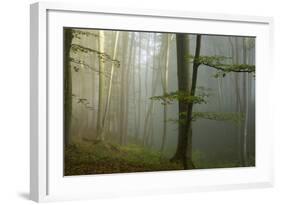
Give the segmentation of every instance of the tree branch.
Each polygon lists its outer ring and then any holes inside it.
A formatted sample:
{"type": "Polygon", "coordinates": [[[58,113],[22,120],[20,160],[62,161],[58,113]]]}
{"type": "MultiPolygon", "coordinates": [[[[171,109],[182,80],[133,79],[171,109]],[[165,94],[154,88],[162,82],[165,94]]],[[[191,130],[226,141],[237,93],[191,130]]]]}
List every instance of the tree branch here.
{"type": "Polygon", "coordinates": [[[202,56],[196,57],[192,56],[188,56],[188,58],[193,59],[192,63],[196,63],[200,65],[205,65],[209,67],[211,67],[217,70],[222,71],[225,73],[234,72],[244,72],[251,73],[255,72],[255,65],[241,64],[230,64],[222,63],[224,60],[224,62],[229,59],[231,59],[230,57],[218,56],[202,56]]]}
{"type": "Polygon", "coordinates": [[[116,59],[114,59],[109,55],[105,53],[101,52],[97,50],[86,47],[76,44],[72,44],[71,47],[71,49],[75,52],[80,51],[86,53],[94,53],[98,55],[98,59],[99,57],[103,62],[107,61],[111,61],[110,62],[115,64],[116,67],[120,67],[120,61],[116,59]]]}
{"type": "Polygon", "coordinates": [[[243,72],[250,73],[255,72],[255,65],[239,64],[228,65],[226,64],[216,64],[218,65],[203,62],[200,64],[205,65],[211,67],[215,69],[220,70],[226,72],[243,72]]]}

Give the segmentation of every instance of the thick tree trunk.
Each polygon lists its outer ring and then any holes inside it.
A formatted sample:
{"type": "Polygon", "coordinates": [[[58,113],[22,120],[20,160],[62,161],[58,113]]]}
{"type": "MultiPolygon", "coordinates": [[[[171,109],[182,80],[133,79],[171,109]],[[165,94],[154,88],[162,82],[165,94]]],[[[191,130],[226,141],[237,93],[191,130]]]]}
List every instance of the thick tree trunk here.
{"type": "MultiPolygon", "coordinates": [[[[179,128],[178,145],[177,150],[175,156],[170,160],[175,161],[182,161],[184,169],[191,169],[195,167],[192,161],[192,132],[191,128],[192,118],[193,103],[191,102],[188,103],[179,101],[179,113],[186,113],[186,117],[184,116],[179,116],[179,128]],[[186,123],[181,123],[183,121],[186,123]]],[[[188,40],[184,34],[177,34],[177,50],[178,72],[178,83],[179,91],[189,92],[189,63],[185,57],[189,55],[188,40]]],[[[200,57],[201,39],[201,35],[197,35],[196,42],[196,46],[193,67],[193,71],[191,83],[190,96],[194,96],[196,89],[198,68],[200,64],[196,60],[200,57]]]]}
{"type": "Polygon", "coordinates": [[[70,61],[70,52],[73,35],[72,37],[72,30],[70,29],[65,29],[64,32],[64,147],[68,146],[71,140],[71,128],[72,108],[72,79],[70,61]]]}
{"type": "MultiPolygon", "coordinates": [[[[187,34],[176,34],[176,39],[177,61],[177,66],[178,86],[178,90],[181,91],[185,92],[189,92],[189,88],[190,82],[189,83],[190,75],[190,66],[189,62],[186,58],[189,54],[189,39],[187,34]]],[[[182,123],[178,123],[178,140],[176,152],[174,156],[172,157],[171,161],[184,161],[183,157],[185,154],[185,144],[186,144],[185,140],[189,138],[191,138],[191,133],[188,134],[186,125],[182,123]]],[[[187,105],[185,102],[179,101],[178,104],[178,112],[181,113],[186,113],[187,111],[187,105]]],[[[185,118],[184,116],[180,115],[179,116],[179,122],[182,122],[185,118]]]]}
{"type": "MultiPolygon", "coordinates": [[[[190,96],[195,96],[197,82],[198,68],[200,64],[196,61],[200,56],[201,42],[201,36],[199,33],[196,38],[196,46],[194,59],[196,59],[193,63],[192,85],[191,86],[190,96]]],[[[185,153],[183,159],[184,159],[183,164],[184,165],[184,169],[190,169],[195,168],[193,163],[192,160],[192,137],[187,135],[183,142],[185,147],[185,153]]],[[[186,119],[187,133],[191,133],[192,120],[193,102],[188,102],[187,117],[186,119]]]]}

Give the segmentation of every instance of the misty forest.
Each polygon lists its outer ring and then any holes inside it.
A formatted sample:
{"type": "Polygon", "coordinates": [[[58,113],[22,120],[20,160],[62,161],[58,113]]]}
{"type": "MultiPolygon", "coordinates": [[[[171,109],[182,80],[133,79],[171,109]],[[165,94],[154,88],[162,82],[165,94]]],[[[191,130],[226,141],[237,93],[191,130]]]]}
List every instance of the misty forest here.
{"type": "Polygon", "coordinates": [[[151,32],[64,28],[64,54],[64,176],[77,175],[118,173],[216,168],[245,167],[255,166],[255,37],[151,32]]]}

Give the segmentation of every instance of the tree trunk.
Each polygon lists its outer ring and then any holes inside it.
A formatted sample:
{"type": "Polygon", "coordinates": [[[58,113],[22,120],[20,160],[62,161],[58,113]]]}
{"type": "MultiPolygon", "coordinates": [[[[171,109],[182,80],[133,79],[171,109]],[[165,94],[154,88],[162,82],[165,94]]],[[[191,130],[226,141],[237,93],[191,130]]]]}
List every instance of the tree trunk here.
{"type": "MultiPolygon", "coordinates": [[[[169,34],[165,34],[167,35],[166,40],[166,48],[165,46],[166,51],[165,55],[166,63],[165,61],[164,71],[162,75],[162,83],[163,95],[167,94],[168,92],[168,75],[169,61],[169,57],[170,41],[169,34]]],[[[167,104],[164,104],[163,111],[163,129],[162,142],[160,152],[162,153],[164,152],[167,135],[167,104]]]]}
{"type": "Polygon", "coordinates": [[[129,35],[126,31],[126,33],[123,33],[122,54],[123,53],[120,69],[121,69],[121,77],[120,96],[120,113],[119,134],[119,142],[120,144],[124,144],[125,126],[126,128],[126,120],[124,115],[126,107],[126,83],[127,79],[126,78],[127,66],[125,62],[126,62],[128,58],[127,59],[128,43],[129,35]]]}
{"type": "MultiPolygon", "coordinates": [[[[156,59],[155,61],[156,53],[156,32],[154,35],[154,41],[153,58],[153,68],[152,81],[151,96],[155,96],[156,91],[157,87],[157,83],[160,75],[161,75],[161,70],[160,68],[156,68],[156,59]],[[156,70],[157,70],[156,74],[156,78],[154,82],[155,69],[156,70]]],[[[151,123],[151,116],[154,106],[154,101],[151,100],[149,103],[148,108],[145,115],[144,121],[143,138],[143,146],[147,145],[148,144],[149,132],[149,128],[148,123],[151,123]]]]}
{"type": "MultiPolygon", "coordinates": [[[[196,38],[196,46],[194,59],[193,66],[192,83],[191,87],[190,96],[195,96],[197,82],[198,68],[200,64],[198,63],[196,59],[198,59],[200,56],[201,42],[201,36],[199,33],[196,38]]],[[[183,163],[184,167],[184,169],[190,169],[195,168],[194,165],[192,161],[192,137],[187,134],[185,137],[186,137],[183,141],[183,142],[185,149],[185,153],[183,159],[184,159],[183,163]]],[[[193,106],[193,102],[188,102],[187,105],[188,105],[186,123],[187,129],[187,133],[191,133],[192,117],[193,106]]]]}
{"type": "MultiPolygon", "coordinates": [[[[247,148],[248,130],[248,121],[249,115],[248,117],[249,109],[249,102],[248,95],[249,81],[248,83],[249,77],[248,79],[249,74],[248,73],[244,73],[243,85],[244,87],[244,106],[245,116],[244,123],[243,138],[242,143],[243,141],[242,151],[243,149],[242,162],[243,166],[247,166],[248,164],[247,148]]],[[[243,64],[247,64],[247,48],[245,43],[245,39],[243,39],[243,64]]]]}
{"type": "Polygon", "coordinates": [[[73,35],[72,37],[72,29],[64,29],[64,145],[66,148],[69,144],[71,140],[71,128],[72,108],[72,79],[70,61],[70,52],[73,35]]]}
{"type": "MultiPolygon", "coordinates": [[[[241,113],[241,101],[239,85],[240,83],[239,73],[234,73],[234,77],[236,96],[236,111],[237,113],[241,113]]],[[[238,42],[237,38],[233,38],[235,39],[234,44],[231,40],[231,37],[229,40],[231,46],[232,60],[232,64],[239,64],[239,56],[238,42]]],[[[237,127],[237,156],[238,160],[236,160],[242,164],[242,158],[241,139],[241,122],[238,122],[237,127]]]]}
{"type": "Polygon", "coordinates": [[[132,33],[131,37],[130,50],[129,50],[127,66],[126,73],[126,81],[125,79],[126,84],[125,89],[126,87],[125,94],[125,105],[124,120],[124,129],[123,144],[127,144],[128,130],[128,124],[129,106],[129,100],[130,82],[130,78],[129,78],[131,70],[132,70],[131,65],[132,60],[132,56],[134,56],[133,51],[134,45],[134,41],[135,33],[132,33]]]}
{"type": "MultiPolygon", "coordinates": [[[[114,62],[112,62],[110,74],[109,84],[108,89],[107,98],[105,107],[105,111],[102,122],[102,128],[101,132],[103,136],[104,134],[105,124],[108,114],[109,107],[111,98],[112,86],[112,81],[114,73],[115,67],[115,66],[114,62]]],[[[114,44],[113,55],[112,54],[113,59],[116,59],[117,55],[117,51],[119,35],[119,31],[116,31],[115,40],[114,44]]],[[[106,136],[101,137],[103,138],[106,136]]]]}
{"type": "Polygon", "coordinates": [[[139,138],[140,134],[140,129],[141,115],[142,117],[141,112],[141,103],[142,105],[141,100],[142,93],[141,90],[142,92],[141,75],[141,51],[142,47],[141,44],[141,40],[142,36],[140,32],[139,37],[139,45],[138,62],[138,101],[137,116],[138,116],[137,120],[137,124],[138,126],[136,130],[136,137],[139,138]]]}
{"type": "MultiPolygon", "coordinates": [[[[178,87],[178,91],[189,92],[189,87],[190,81],[189,83],[190,75],[190,64],[188,60],[186,58],[189,54],[189,38],[187,34],[176,34],[176,39],[177,61],[177,65],[178,87]]],[[[172,157],[171,161],[184,161],[183,157],[185,154],[185,139],[186,139],[191,137],[191,133],[187,133],[187,127],[184,123],[179,123],[178,126],[178,140],[176,152],[174,156],[172,157]]],[[[178,112],[181,113],[186,113],[187,111],[187,105],[185,102],[179,101],[178,104],[178,112]]],[[[183,115],[179,115],[179,122],[181,122],[185,119],[183,115]]]]}
{"type": "MultiPolygon", "coordinates": [[[[104,113],[104,90],[105,84],[104,80],[105,66],[104,60],[100,55],[99,60],[99,92],[98,107],[97,126],[97,138],[101,140],[103,140],[102,135],[101,137],[102,125],[102,117],[104,113]]],[[[104,53],[104,41],[105,35],[103,30],[100,30],[99,33],[99,43],[98,41],[99,52],[104,53]]]]}

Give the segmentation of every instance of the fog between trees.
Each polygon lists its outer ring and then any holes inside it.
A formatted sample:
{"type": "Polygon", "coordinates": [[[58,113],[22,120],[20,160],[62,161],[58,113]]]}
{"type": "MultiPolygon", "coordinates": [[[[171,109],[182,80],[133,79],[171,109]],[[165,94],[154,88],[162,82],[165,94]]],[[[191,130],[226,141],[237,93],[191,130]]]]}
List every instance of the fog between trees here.
{"type": "Polygon", "coordinates": [[[126,146],[133,144],[154,151],[163,157],[176,162],[183,163],[183,169],[218,167],[251,166],[255,164],[255,37],[245,37],[206,35],[145,32],[135,32],[69,28],[64,30],[64,136],[65,148],[76,143],[97,143],[101,142],[126,146]]]}

